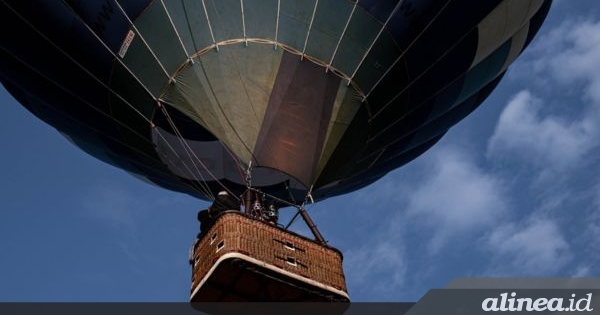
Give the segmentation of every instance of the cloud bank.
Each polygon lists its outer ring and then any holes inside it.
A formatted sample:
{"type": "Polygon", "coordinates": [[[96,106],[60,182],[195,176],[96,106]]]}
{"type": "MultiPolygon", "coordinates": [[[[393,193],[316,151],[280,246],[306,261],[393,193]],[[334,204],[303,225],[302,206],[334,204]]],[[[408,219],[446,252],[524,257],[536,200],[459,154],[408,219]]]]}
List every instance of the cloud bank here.
{"type": "MultiPolygon", "coordinates": [[[[495,93],[505,93],[506,105],[495,122],[495,128],[483,147],[465,149],[463,140],[454,138],[452,131],[437,145],[417,160],[375,184],[371,189],[358,195],[386,196],[374,198],[379,202],[389,201],[382,208],[395,209],[380,229],[346,252],[351,288],[377,282],[399,290],[409,290],[418,285],[426,289],[445,285],[436,281],[457,276],[583,276],[598,273],[600,263],[600,168],[600,38],[600,21],[570,19],[543,32],[512,68],[518,73],[507,76],[509,88],[502,87],[495,93]],[[458,250],[462,259],[455,258],[458,250]]],[[[390,293],[381,295],[376,300],[392,300],[398,297],[390,293]]]]}

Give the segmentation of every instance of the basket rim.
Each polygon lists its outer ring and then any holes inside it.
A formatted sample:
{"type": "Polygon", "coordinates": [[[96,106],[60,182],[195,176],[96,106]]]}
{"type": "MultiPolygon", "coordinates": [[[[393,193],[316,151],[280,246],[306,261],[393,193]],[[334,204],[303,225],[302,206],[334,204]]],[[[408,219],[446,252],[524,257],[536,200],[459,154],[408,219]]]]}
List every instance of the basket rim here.
{"type": "Polygon", "coordinates": [[[261,261],[244,254],[236,252],[231,252],[223,255],[215,262],[203,278],[198,283],[190,295],[190,302],[195,295],[199,292],[201,288],[215,271],[221,263],[229,259],[241,259],[256,265],[285,275],[292,278],[334,293],[339,295],[349,300],[349,296],[347,292],[314,280],[302,276],[278,267],[274,265],[261,261]]]}

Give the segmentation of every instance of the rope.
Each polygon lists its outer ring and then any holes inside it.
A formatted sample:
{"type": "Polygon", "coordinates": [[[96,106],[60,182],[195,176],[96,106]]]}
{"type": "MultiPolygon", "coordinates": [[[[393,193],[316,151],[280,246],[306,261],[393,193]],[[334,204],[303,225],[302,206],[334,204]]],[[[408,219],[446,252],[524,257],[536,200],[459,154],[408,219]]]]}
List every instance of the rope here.
{"type": "Polygon", "coordinates": [[[289,184],[288,186],[289,181],[285,181],[285,183],[284,181],[285,187],[288,192],[290,198],[293,202],[295,204],[297,203],[292,193],[289,188],[289,184]]]}
{"type": "MultiPolygon", "coordinates": [[[[387,127],[377,134],[368,140],[366,141],[368,142],[372,141],[378,136],[390,129],[392,126],[406,118],[409,115],[414,112],[429,101],[434,98],[444,90],[459,80],[460,80],[463,75],[468,72],[464,72],[462,75],[458,76],[450,82],[441,88],[436,92],[430,96],[425,100],[416,106],[410,111],[400,118],[394,121],[387,127]]],[[[403,136],[402,136],[387,144],[386,148],[406,138],[410,134],[415,131],[421,127],[416,127],[418,128],[413,129],[403,136]]],[[[372,156],[379,151],[372,151],[374,152],[364,157],[357,162],[359,163],[372,156]]]]}
{"type": "Polygon", "coordinates": [[[311,194],[313,189],[314,185],[311,185],[307,193],[303,202],[300,206],[295,205],[295,206],[298,210],[296,213],[285,227],[286,231],[295,221],[300,214],[301,210],[304,209],[306,210],[304,211],[308,211],[305,207],[305,205],[310,198],[312,204],[314,204],[314,200],[311,194]]]}
{"type": "Polygon", "coordinates": [[[299,209],[292,218],[284,228],[286,230],[288,230],[295,221],[300,214],[300,213],[299,209]]]}
{"type": "Polygon", "coordinates": [[[196,164],[193,160],[189,152],[192,151],[187,144],[179,131],[176,126],[165,107],[159,102],[157,102],[157,105],[161,110],[166,117],[169,124],[174,131],[181,145],[188,156],[189,160],[191,160],[194,167],[196,171],[200,177],[202,181],[200,181],[208,193],[209,199],[214,200],[214,196],[205,182],[205,178],[199,170],[196,164]]]}
{"type": "MultiPolygon", "coordinates": [[[[50,39],[18,12],[3,0],[2,3],[7,7],[32,29],[76,65],[93,79],[99,83],[122,101],[128,105],[139,115],[145,120],[150,123],[152,123],[147,117],[136,108],[130,104],[127,100],[117,93],[110,87],[103,82],[61,48],[53,42],[50,39]]],[[[65,88],[64,87],[40,72],[32,66],[23,60],[2,47],[2,49],[18,60],[29,68],[45,78],[57,86],[78,98],[96,110],[122,125],[131,131],[139,135],[136,131],[100,110],[86,101],[80,98],[70,90],[65,88]]],[[[117,56],[105,45],[104,45],[111,53],[115,57],[117,56]]],[[[150,91],[146,89],[150,96],[154,98],[154,97],[150,91]]],[[[85,26],[95,35],[89,26],[85,26]]],[[[141,134],[140,137],[145,138],[141,134]]],[[[97,36],[95,37],[101,41],[97,36]]],[[[139,80],[138,83],[142,84],[139,80]]]]}
{"type": "MultiPolygon", "coordinates": [[[[200,181],[196,176],[189,168],[160,132],[157,128],[157,132],[173,152],[182,162],[192,177],[198,182],[204,182],[204,179],[190,155],[190,150],[208,174],[212,176],[218,184],[231,193],[232,192],[223,185],[195,154],[183,138],[181,134],[166,111],[163,106],[158,106],[163,110],[167,117],[169,122],[176,133],[177,136],[198,174],[201,175],[202,180],[200,181]]],[[[127,19],[131,26],[139,35],[141,39],[150,51],[163,70],[172,81],[175,80],[169,76],[162,64],[139,31],[126,14],[122,7],[118,4],[121,11],[127,19]]],[[[163,1],[161,0],[161,2],[167,14],[185,52],[189,59],[188,54],[178,33],[163,1]]],[[[207,186],[201,190],[208,198],[214,200],[214,196],[206,184],[201,184],[207,186]]],[[[114,57],[122,63],[121,59],[114,57]]],[[[157,103],[160,104],[160,103],[157,99],[157,103]]]]}
{"type": "Polygon", "coordinates": [[[229,149],[227,145],[223,144],[222,145],[222,146],[232,159],[235,163],[235,165],[237,169],[240,176],[240,178],[243,182],[244,176],[244,172],[241,166],[242,165],[241,162],[237,156],[229,149]]]}
{"type": "MultiPolygon", "coordinates": [[[[28,63],[9,51],[4,47],[0,47],[6,53],[29,69],[45,79],[62,90],[68,93],[100,114],[110,119],[124,128],[129,130],[133,134],[140,137],[141,140],[147,141],[147,138],[120,121],[104,112],[93,105],[73,92],[34,68],[28,63]]],[[[155,159],[154,156],[149,155],[145,152],[133,147],[119,139],[112,136],[94,127],[84,123],[66,112],[59,111],[53,107],[45,106],[49,109],[79,125],[86,127],[98,134],[118,143],[145,157],[158,163],[161,163],[162,161],[155,159]]],[[[158,170],[156,171],[165,175],[171,175],[158,170]]]]}
{"type": "Polygon", "coordinates": [[[179,33],[165,4],[163,0],[160,0],[160,1],[165,12],[166,13],[172,27],[179,41],[184,52],[188,59],[188,61],[193,62],[187,50],[179,33]]]}
{"type": "Polygon", "coordinates": [[[149,45],[143,36],[139,31],[135,25],[128,16],[127,14],[120,4],[119,1],[114,1],[117,5],[123,15],[131,26],[139,36],[140,38],[159,65],[167,77],[168,78],[172,79],[171,77],[162,63],[156,55],[154,51],[149,45]]]}
{"type": "MultiPolygon", "coordinates": [[[[371,142],[378,136],[379,136],[388,130],[394,125],[402,120],[411,113],[415,111],[425,104],[430,100],[434,98],[445,89],[456,82],[456,81],[460,80],[461,76],[459,76],[433,94],[425,100],[417,105],[410,111],[405,115],[398,119],[394,121],[387,127],[369,139],[368,138],[367,142],[371,142]]],[[[391,142],[386,145],[386,148],[406,138],[410,134],[421,127],[416,127],[418,128],[413,129],[403,136],[399,137],[395,139],[391,142]]],[[[366,156],[357,162],[359,163],[379,152],[378,150],[366,156]]]]}
{"type": "Polygon", "coordinates": [[[196,40],[194,36],[194,33],[190,24],[190,20],[189,19],[187,5],[185,1],[182,2],[182,7],[184,15],[186,19],[186,21],[188,28],[187,28],[190,35],[190,38],[194,47],[194,51],[198,51],[199,50],[198,47],[196,40]]]}
{"type": "MultiPolygon", "coordinates": [[[[217,102],[219,109],[226,120],[231,129],[239,140],[250,154],[254,160],[255,158],[253,152],[246,144],[233,125],[226,114],[221,103],[218,99],[207,74],[204,67],[204,64],[200,60],[202,69],[207,81],[209,84],[211,93],[213,94],[213,98],[218,101],[217,102]]],[[[244,90],[247,102],[249,104],[255,119],[257,123],[259,120],[257,112],[249,94],[247,86],[240,71],[241,67],[242,69],[241,63],[232,52],[228,52],[228,56],[234,61],[236,65],[235,70],[238,76],[240,82],[244,90]]],[[[216,13],[217,20],[215,23],[219,24],[223,28],[227,27],[222,23],[222,19],[218,11],[216,13]]],[[[249,40],[246,36],[244,31],[243,37],[241,41],[247,46],[249,40]]],[[[243,13],[243,6],[242,8],[242,15],[243,13]]]]}
{"type": "MultiPolygon", "coordinates": [[[[189,153],[190,151],[193,156],[200,164],[207,173],[212,178],[224,189],[231,195],[235,197],[239,201],[240,199],[215,176],[196,154],[193,150],[185,140],[172,119],[164,107],[165,106],[161,106],[161,107],[173,129],[174,129],[186,152],[191,161],[192,158],[189,153]]],[[[214,195],[213,198],[214,201],[214,195]]]]}
{"type": "MultiPolygon", "coordinates": [[[[446,8],[452,0],[448,0],[445,4],[436,14],[429,22],[425,27],[415,38],[400,55],[378,80],[373,86],[367,94],[363,96],[363,101],[367,100],[366,99],[379,84],[383,79],[393,68],[421,37],[425,32],[441,14],[446,8]]],[[[373,118],[379,114],[385,107],[380,110],[371,118],[373,118]]]]}
{"type": "MultiPolygon", "coordinates": [[[[217,42],[216,45],[220,46],[233,45],[240,43],[244,43],[245,41],[259,44],[272,45],[278,47],[280,47],[286,51],[296,55],[301,56],[302,52],[294,47],[286,45],[286,44],[269,39],[247,37],[249,38],[233,38],[217,42]]],[[[329,65],[329,69],[334,74],[344,80],[348,81],[352,86],[357,94],[357,98],[360,100],[364,95],[359,86],[357,86],[355,82],[351,81],[349,76],[341,70],[329,65]]],[[[215,48],[215,44],[211,44],[195,52],[192,56],[193,59],[198,59],[203,55],[215,48]]],[[[304,57],[319,66],[325,68],[328,66],[328,62],[319,59],[309,55],[305,55],[304,57]]],[[[181,68],[176,71],[181,71],[181,68]]]]}
{"type": "Polygon", "coordinates": [[[202,4],[205,14],[211,37],[215,46],[216,50],[219,51],[219,48],[216,42],[212,28],[207,10],[204,0],[201,0],[202,4]]]}
{"type": "MultiPolygon", "coordinates": [[[[240,0],[241,14],[242,18],[243,34],[244,39],[248,38],[247,37],[246,32],[245,18],[244,9],[244,5],[243,0],[240,0]]],[[[248,46],[247,41],[245,41],[245,46],[248,46]]]]}
{"type": "Polygon", "coordinates": [[[305,205],[297,206],[296,205],[297,210],[293,217],[292,217],[288,223],[284,228],[286,230],[288,230],[295,222],[300,214],[302,208],[303,210],[307,212],[313,208],[314,206],[314,204],[309,207],[305,207],[305,205]]]}
{"type": "Polygon", "coordinates": [[[234,127],[232,123],[226,114],[224,109],[215,92],[212,84],[208,78],[209,78],[203,63],[201,59],[199,62],[201,68],[204,75],[207,80],[208,86],[212,95],[215,100],[220,111],[231,130],[235,135],[240,142],[248,152],[249,152],[253,159],[255,159],[254,155],[252,151],[246,144],[242,139],[241,135],[239,133],[234,127]]]}
{"type": "Polygon", "coordinates": [[[248,189],[259,194],[261,194],[274,200],[282,203],[286,205],[287,206],[298,208],[299,206],[286,200],[282,199],[278,197],[264,192],[256,188],[252,187],[248,187],[248,189]]]}
{"type": "MultiPolygon", "coordinates": [[[[70,94],[102,115],[103,115],[125,128],[130,130],[134,134],[147,142],[147,138],[141,135],[122,122],[107,114],[79,96],[59,83],[40,72],[28,63],[5,49],[4,47],[0,47],[4,51],[28,68],[62,90],[70,94]]],[[[64,112],[61,112],[51,107],[47,107],[63,116],[73,121],[90,129],[99,134],[103,135],[112,140],[127,147],[132,150],[158,163],[163,163],[159,160],[156,160],[153,156],[149,156],[147,153],[129,145],[114,137],[103,132],[89,125],[83,123],[79,120],[75,119],[75,117],[64,112]]],[[[203,192],[193,183],[189,185],[194,189],[203,192]]],[[[172,176],[172,174],[165,173],[161,171],[156,171],[167,176],[172,176]]],[[[118,98],[120,96],[115,94],[118,98]]]]}
{"type": "MultiPolygon", "coordinates": [[[[43,38],[93,79],[99,83],[111,93],[122,101],[144,119],[151,127],[155,126],[152,122],[128,101],[97,77],[61,48],[53,42],[36,27],[26,19],[13,8],[2,0],[2,3],[12,11],[23,21],[43,38]]],[[[137,81],[146,91],[150,96],[154,98],[152,94],[131,71],[116,55],[94,32],[81,18],[73,8],[63,1],[63,2],[74,14],[78,19],[95,37],[113,56],[117,60],[122,64],[125,68],[137,81]]],[[[31,66],[17,57],[13,56],[19,60],[24,64],[57,86],[73,95],[76,95],[66,88],[55,82],[51,79],[40,73],[31,66]]],[[[176,151],[172,148],[162,134],[157,129],[157,133],[161,139],[162,138],[176,157],[180,158],[176,151]]],[[[84,102],[93,108],[110,118],[114,121],[125,126],[125,124],[104,113],[87,102],[84,102]]],[[[191,184],[192,187],[204,194],[207,193],[197,186],[196,184],[191,184]]],[[[194,177],[194,175],[186,164],[182,161],[187,171],[194,177]]],[[[143,135],[142,138],[146,139],[143,135]]]]}
{"type": "MultiPolygon", "coordinates": [[[[183,138],[181,134],[173,121],[164,107],[161,106],[161,108],[167,117],[169,122],[172,126],[172,128],[176,131],[177,135],[180,139],[182,146],[184,146],[189,158],[192,159],[192,158],[189,152],[191,152],[194,157],[201,164],[204,169],[217,183],[231,194],[235,196],[228,188],[219,181],[216,177],[204,164],[197,156],[191,148],[183,138]]],[[[241,173],[241,164],[237,158],[230,149],[223,145],[223,146],[227,152],[232,158],[235,163],[237,168],[241,173]]],[[[240,4],[241,8],[244,36],[246,39],[245,21],[243,4],[243,0],[240,0],[240,4]]],[[[214,36],[212,32],[212,27],[210,24],[206,7],[203,2],[204,8],[208,23],[211,30],[211,34],[214,43],[214,36]]],[[[169,15],[169,18],[173,27],[178,35],[177,31],[169,15]]],[[[168,13],[167,9],[164,5],[163,0],[161,1],[166,12],[168,13]]],[[[183,43],[179,37],[181,43],[183,48],[183,43]]],[[[221,110],[224,115],[224,112],[221,108],[221,110]]],[[[233,128],[230,122],[230,126],[233,128]]],[[[207,79],[206,73],[204,72],[207,79]]],[[[247,46],[247,40],[246,43],[247,46]]],[[[187,56],[187,50],[186,53],[187,56]]]]}
{"type": "Polygon", "coordinates": [[[326,72],[328,72],[331,65],[332,64],[337,53],[342,40],[346,32],[350,22],[352,18],[359,1],[360,0],[357,0],[354,4],[351,12],[347,20],[343,30],[340,36],[333,53],[329,63],[326,68],[326,72]]]}
{"type": "MultiPolygon", "coordinates": [[[[462,36],[447,50],[434,62],[413,80],[404,88],[399,92],[378,111],[374,116],[369,119],[369,123],[378,115],[388,106],[413,85],[423,76],[427,73],[459,44],[463,40],[467,37],[470,32],[476,28],[476,26],[462,36]]],[[[428,100],[435,96],[460,78],[468,72],[467,70],[447,84],[441,88],[434,94],[419,104],[408,111],[401,117],[397,119],[393,122],[386,128],[371,137],[368,141],[371,141],[383,133],[396,123],[402,120],[410,114],[421,107],[428,100]]]]}
{"type": "Polygon", "coordinates": [[[274,41],[275,39],[274,48],[276,49],[278,45],[278,34],[280,15],[280,1],[282,0],[278,0],[277,3],[277,14],[276,21],[275,36],[274,41]]]}
{"type": "MultiPolygon", "coordinates": [[[[195,189],[202,193],[204,196],[212,200],[211,197],[211,191],[203,186],[201,181],[198,180],[198,179],[179,155],[165,138],[160,132],[158,129],[156,129],[157,133],[164,142],[168,147],[175,155],[178,160],[182,163],[188,173],[192,176],[195,181],[196,182],[192,182],[194,185],[195,189]]],[[[170,160],[168,161],[172,163],[172,164],[176,164],[176,163],[170,160]]]]}
{"type": "MultiPolygon", "coordinates": [[[[290,192],[291,199],[292,199],[294,203],[288,202],[290,201],[285,200],[273,195],[264,192],[256,188],[249,186],[248,185],[248,190],[252,191],[258,194],[262,194],[264,196],[281,203],[287,206],[289,206],[293,207],[297,209],[297,211],[294,216],[290,221],[284,228],[286,230],[290,229],[289,228],[294,222],[300,214],[300,210],[305,208],[304,206],[306,202],[309,198],[310,193],[312,190],[312,185],[307,195],[305,202],[301,205],[297,205],[295,199],[294,201],[293,197],[290,192]]],[[[286,184],[286,189],[287,187],[287,182],[286,184]]]]}
{"type": "Polygon", "coordinates": [[[361,59],[361,60],[350,77],[348,84],[352,81],[358,70],[362,65],[364,61],[372,49],[382,33],[391,19],[392,17],[397,11],[402,4],[403,4],[404,0],[400,0],[394,8],[384,23],[376,36],[365,53],[361,59]]]}
{"type": "MultiPolygon", "coordinates": [[[[253,159],[255,158],[252,151],[250,147],[248,147],[237,130],[234,127],[231,121],[225,111],[214,90],[213,85],[210,80],[203,62],[199,59],[200,66],[203,74],[206,79],[210,92],[213,98],[216,102],[217,107],[233,133],[239,141],[247,151],[251,155],[253,159]]],[[[258,122],[258,116],[253,106],[248,93],[246,85],[242,78],[241,74],[239,71],[239,60],[234,59],[238,65],[237,69],[238,75],[243,86],[248,102],[253,110],[253,114],[258,122]]],[[[212,27],[209,19],[206,7],[204,0],[202,0],[203,7],[204,9],[213,41],[214,47],[218,50],[219,43],[216,42],[212,31],[212,27]]],[[[233,158],[239,168],[241,169],[241,164],[237,158],[233,158]]],[[[233,156],[232,152],[228,148],[228,153],[233,156]]],[[[247,43],[248,39],[244,37],[243,41],[247,43]]],[[[218,12],[217,13],[217,17],[219,17],[218,12]]],[[[242,7],[243,5],[242,1],[241,3],[242,7]]],[[[218,23],[221,20],[217,20],[218,23]]]]}
{"type": "Polygon", "coordinates": [[[303,60],[309,37],[315,17],[319,0],[316,0],[315,3],[313,10],[311,19],[309,25],[306,37],[305,38],[304,45],[301,56],[301,60],[303,60]]]}
{"type": "MultiPolygon", "coordinates": [[[[155,100],[157,100],[157,98],[144,84],[114,52],[110,48],[94,31],[78,14],[70,5],[66,0],[62,0],[64,5],[70,9],[73,14],[88,30],[98,41],[128,72],[148,94],[155,100]]],[[[87,73],[90,72],[81,65],[69,55],[56,45],[34,26],[32,25],[25,19],[19,15],[20,17],[45,39],[58,49],[66,56],[74,62],[87,73]]],[[[145,116],[134,107],[131,108],[147,120],[145,116]]],[[[109,88],[108,86],[94,76],[95,79],[106,87],[109,88]]]]}
{"type": "MultiPolygon", "coordinates": [[[[88,25],[81,18],[71,6],[63,0],[63,2],[74,14],[78,19],[109,52],[128,72],[144,89],[148,94],[158,102],[157,99],[141,81],[133,71],[119,58],[116,55],[88,25]]],[[[92,74],[69,55],[53,43],[36,29],[36,31],[42,35],[47,40],[81,68],[92,76],[95,80],[101,84],[112,93],[118,97],[131,108],[140,115],[149,123],[152,128],[154,128],[154,123],[140,112],[131,104],[117,93],[114,90],[92,74]]],[[[196,189],[206,196],[210,198],[211,192],[198,183],[201,183],[188,166],[170,144],[159,130],[155,129],[158,135],[181,162],[188,173],[196,181],[193,185],[196,189]]],[[[173,164],[177,164],[172,161],[168,160],[173,164]]],[[[121,7],[122,13],[123,11],[121,7]]]]}

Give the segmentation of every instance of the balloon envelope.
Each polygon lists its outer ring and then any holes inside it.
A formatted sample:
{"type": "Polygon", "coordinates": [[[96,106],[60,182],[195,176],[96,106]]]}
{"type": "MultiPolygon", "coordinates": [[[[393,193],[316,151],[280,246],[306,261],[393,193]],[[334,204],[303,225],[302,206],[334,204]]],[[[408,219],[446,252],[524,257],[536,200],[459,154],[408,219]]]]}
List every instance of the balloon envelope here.
{"type": "Polygon", "coordinates": [[[215,1],[185,0],[19,1],[2,1],[0,15],[6,26],[0,32],[0,81],[25,108],[58,130],[87,153],[159,186],[205,198],[225,188],[240,194],[248,184],[297,204],[310,192],[316,200],[353,191],[371,183],[422,154],[437,142],[447,130],[477,108],[497,85],[506,70],[534,37],[549,10],[551,0],[488,0],[484,1],[414,0],[223,0],[215,1]]]}

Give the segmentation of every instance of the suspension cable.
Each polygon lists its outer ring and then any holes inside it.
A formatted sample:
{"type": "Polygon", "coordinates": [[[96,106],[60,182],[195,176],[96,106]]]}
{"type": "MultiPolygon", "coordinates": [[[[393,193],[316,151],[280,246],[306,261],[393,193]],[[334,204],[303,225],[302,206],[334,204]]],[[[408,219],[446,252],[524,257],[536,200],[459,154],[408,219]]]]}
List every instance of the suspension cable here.
{"type": "MultiPolygon", "coordinates": [[[[208,85],[211,94],[214,99],[219,110],[227,124],[237,139],[251,156],[255,159],[253,151],[246,143],[243,138],[235,128],[218,96],[217,95],[206,70],[203,62],[199,59],[200,67],[208,85]]],[[[236,71],[239,81],[243,88],[247,102],[257,123],[259,120],[258,115],[249,93],[247,85],[240,70],[242,64],[237,57],[228,50],[228,55],[235,63],[235,67],[233,67],[236,71]]],[[[217,19],[212,23],[223,28],[227,26],[223,24],[223,19],[217,10],[215,12],[217,19]]],[[[245,23],[243,5],[243,0],[240,0],[241,11],[243,22],[245,23]]],[[[248,40],[244,29],[242,41],[247,47],[248,40]]],[[[213,43],[217,48],[218,52],[218,42],[213,43]]]]}
{"type": "MultiPolygon", "coordinates": [[[[228,191],[228,193],[233,194],[226,186],[219,181],[219,180],[197,155],[194,151],[185,140],[185,139],[177,127],[175,123],[170,115],[164,106],[161,106],[167,119],[176,133],[176,135],[183,143],[187,152],[188,149],[194,157],[210,177],[216,181],[221,187],[228,191]]],[[[241,164],[236,156],[223,144],[221,145],[231,156],[236,166],[240,172],[241,179],[243,179],[243,176],[241,172],[241,164]]],[[[171,107],[175,107],[174,105],[162,100],[162,102],[171,106],[171,107]]]]}
{"type": "Polygon", "coordinates": [[[294,204],[298,204],[297,203],[294,196],[290,190],[289,184],[289,180],[284,181],[285,187],[287,191],[290,198],[294,204]]]}
{"type": "MultiPolygon", "coordinates": [[[[200,191],[207,197],[212,200],[214,200],[214,197],[207,184],[197,178],[195,174],[191,171],[183,159],[179,155],[162,134],[158,129],[155,129],[159,135],[167,145],[169,148],[182,163],[188,172],[199,186],[203,188],[197,189],[200,191]]],[[[100,43],[102,43],[104,46],[113,56],[137,81],[155,100],[159,105],[160,102],[146,87],[139,79],[136,74],[132,72],[130,68],[119,58],[113,53],[110,49],[93,31],[77,14],[75,14],[84,25],[88,28],[100,43]]],[[[140,113],[138,112],[141,115],[153,126],[155,125],[148,119],[140,113]]],[[[194,164],[194,168],[198,169],[193,160],[190,161],[194,164]]],[[[129,106],[135,109],[129,102],[126,102],[129,106]]],[[[99,80],[106,88],[111,89],[104,84],[99,80]]],[[[174,128],[174,131],[178,132],[178,128],[174,128]]],[[[187,150],[184,145],[184,149],[189,156],[187,150]]],[[[72,58],[68,54],[67,55],[71,60],[72,58]]],[[[73,12],[76,13],[76,12],[70,7],[73,12]]],[[[160,61],[157,59],[158,63],[160,61]]]]}
{"type": "Polygon", "coordinates": [[[243,35],[245,42],[245,46],[248,46],[246,28],[245,16],[244,9],[244,5],[243,0],[240,0],[241,13],[243,30],[243,35]]]}
{"type": "Polygon", "coordinates": [[[214,200],[215,198],[208,186],[205,182],[205,178],[204,177],[193,160],[187,148],[186,149],[187,144],[179,131],[175,125],[168,112],[164,106],[159,102],[157,102],[157,105],[161,110],[166,117],[169,124],[174,131],[176,136],[188,157],[195,169],[197,174],[199,175],[201,180],[200,182],[206,189],[209,193],[209,199],[214,200]]]}
{"type": "Polygon", "coordinates": [[[171,126],[175,131],[178,137],[185,149],[188,154],[189,158],[192,159],[189,152],[191,152],[191,154],[202,167],[211,178],[213,179],[224,189],[231,195],[235,197],[240,202],[240,198],[237,196],[219,180],[196,154],[183,137],[181,133],[168,113],[163,105],[162,107],[163,111],[167,117],[168,121],[170,122],[171,126]]]}
{"type": "Polygon", "coordinates": [[[278,45],[278,39],[280,15],[281,0],[277,0],[277,12],[275,30],[274,45],[274,49],[277,49],[278,45]]]}
{"type": "MultiPolygon", "coordinates": [[[[0,48],[10,55],[26,67],[57,87],[62,90],[68,93],[100,114],[110,119],[114,122],[138,136],[142,139],[147,141],[147,138],[139,134],[138,132],[119,120],[107,114],[89,102],[66,87],[57,82],[53,79],[40,72],[31,65],[3,47],[0,48]]],[[[100,134],[104,135],[108,138],[127,147],[132,150],[148,158],[159,162],[163,162],[154,159],[154,157],[150,156],[145,152],[133,147],[119,139],[118,139],[82,122],[69,115],[64,112],[61,112],[51,107],[48,107],[60,114],[100,134]]],[[[189,183],[194,189],[204,193],[202,190],[197,187],[194,183],[189,183]]],[[[173,175],[159,171],[161,174],[168,175],[173,175]]],[[[121,97],[112,91],[117,97],[121,97]]]]}
{"type": "Polygon", "coordinates": [[[140,38],[151,54],[158,63],[161,68],[165,74],[167,78],[171,78],[171,77],[166,69],[154,51],[147,42],[144,37],[139,31],[133,22],[129,17],[119,2],[120,1],[115,1],[119,9],[128,22],[131,27],[138,34],[140,38]]]}
{"type": "Polygon", "coordinates": [[[400,0],[396,5],[380,29],[376,36],[371,43],[367,50],[362,57],[348,81],[348,86],[354,78],[354,77],[371,51],[378,39],[385,29],[392,17],[403,4],[405,0],[400,0]]]}
{"type": "Polygon", "coordinates": [[[240,175],[240,178],[243,182],[244,178],[244,172],[242,168],[242,164],[238,157],[231,151],[228,146],[222,143],[222,146],[226,152],[227,152],[234,162],[239,175],[240,175]]]}
{"type": "Polygon", "coordinates": [[[303,48],[301,56],[301,60],[303,60],[307,46],[310,34],[313,24],[316,14],[319,1],[320,0],[316,0],[314,5],[312,14],[311,19],[309,24],[307,33],[305,39],[303,48]]]}
{"type": "Polygon", "coordinates": [[[257,193],[262,194],[274,200],[286,205],[287,206],[289,206],[297,208],[299,207],[298,205],[290,202],[289,201],[270,194],[264,192],[254,187],[248,187],[249,190],[254,192],[257,193]]]}
{"type": "Polygon", "coordinates": [[[165,12],[176,35],[185,54],[188,59],[189,62],[193,62],[193,61],[189,54],[179,33],[171,16],[163,0],[160,0],[160,1],[165,12]]]}
{"type": "Polygon", "coordinates": [[[357,0],[354,4],[343,29],[338,40],[336,45],[329,62],[326,68],[326,72],[328,72],[330,67],[332,65],[338,51],[340,45],[345,35],[359,2],[359,0],[357,0]]]}
{"type": "Polygon", "coordinates": [[[205,0],[201,0],[201,1],[204,11],[211,37],[216,50],[217,51],[219,51],[219,48],[215,39],[215,38],[211,24],[208,13],[205,3],[205,0]]]}
{"type": "MultiPolygon", "coordinates": [[[[119,120],[109,115],[75,93],[62,85],[53,79],[40,72],[28,63],[12,53],[4,47],[0,47],[5,52],[24,66],[60,89],[69,94],[101,115],[111,120],[138,137],[144,141],[149,141],[146,137],[140,134],[135,130],[119,120]]],[[[143,151],[142,151],[103,131],[83,122],[67,112],[60,111],[50,106],[45,106],[49,109],[66,118],[91,130],[98,134],[103,136],[132,150],[148,159],[160,163],[161,161],[143,151]]],[[[165,175],[171,175],[158,170],[155,171],[165,175]]]]}
{"type": "MultiPolygon", "coordinates": [[[[375,89],[380,83],[389,73],[393,68],[406,54],[412,47],[421,37],[426,31],[437,19],[446,8],[452,0],[448,0],[445,4],[428,23],[423,29],[412,41],[405,49],[400,55],[376,82],[371,88],[363,97],[363,101],[367,99],[367,98],[375,89]]],[[[376,113],[372,118],[378,115],[385,107],[376,113]]]]}
{"type": "MultiPolygon", "coordinates": [[[[181,134],[168,114],[169,113],[165,111],[165,113],[172,126],[184,149],[188,155],[194,166],[197,170],[197,167],[190,155],[190,151],[191,152],[207,173],[222,187],[230,193],[235,196],[221,181],[217,178],[212,173],[196,155],[183,138],[181,134]]],[[[170,76],[163,65],[137,28],[129,18],[126,14],[122,7],[119,5],[120,10],[124,15],[130,24],[133,29],[139,34],[141,39],[152,54],[163,70],[170,79],[172,81],[174,81],[174,77],[170,76]]],[[[177,34],[181,44],[187,56],[187,52],[179,35],[172,20],[170,19],[172,26],[177,34]]],[[[208,188],[207,184],[205,189],[209,192],[208,197],[214,200],[214,197],[208,188]]],[[[167,8],[161,0],[164,9],[169,17],[170,18],[167,8]]],[[[192,176],[198,181],[195,175],[192,176]]],[[[161,110],[166,110],[162,106],[161,110]]],[[[202,66],[202,67],[204,71],[204,67],[202,66]]],[[[159,103],[161,102],[157,100],[159,103]]]]}
{"type": "MultiPolygon", "coordinates": [[[[93,79],[122,101],[147,122],[152,127],[154,126],[153,122],[149,119],[127,100],[105,83],[71,56],[51,40],[34,25],[26,19],[18,12],[3,0],[2,0],[3,4],[16,14],[17,16],[43,38],[93,79]]],[[[73,8],[66,3],[64,4],[73,12],[76,17],[92,34],[113,56],[137,81],[146,91],[150,96],[156,100],[156,98],[128,67],[116,55],[81,18],[73,8]]],[[[156,129],[158,135],[167,145],[177,158],[181,159],[184,166],[191,176],[196,179],[196,183],[199,182],[187,165],[170,145],[166,139],[158,129],[156,129]]],[[[200,188],[196,187],[195,188],[206,196],[206,191],[200,188]]],[[[125,125],[112,117],[110,118],[121,124],[125,125]]],[[[101,111],[90,104],[86,102],[89,105],[101,112],[101,111]]],[[[62,87],[62,89],[69,91],[69,89],[62,87]]],[[[52,82],[53,81],[45,76],[44,77],[52,82]]],[[[196,186],[198,184],[193,183],[192,186],[196,186]]],[[[71,94],[75,95],[74,93],[70,92],[71,94]]],[[[23,60],[22,63],[26,64],[23,60]]],[[[29,67],[33,70],[32,66],[29,67]]]]}

